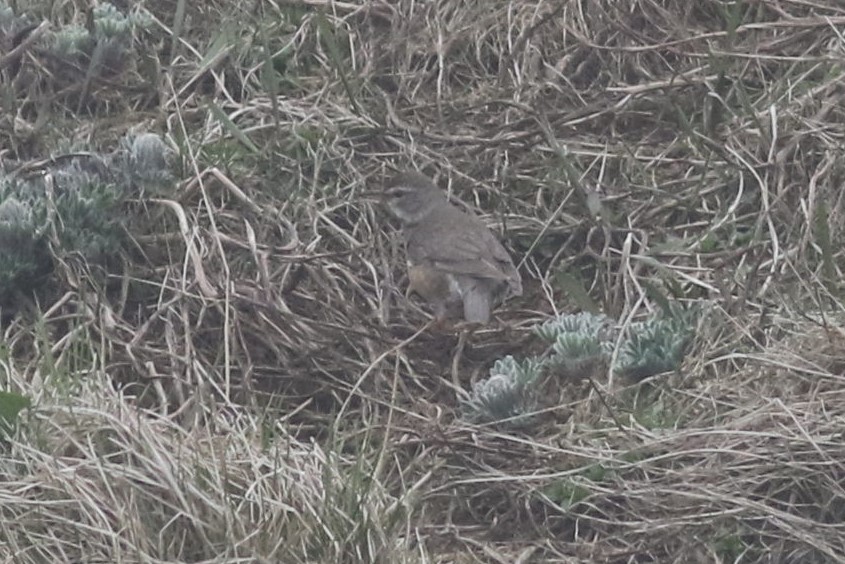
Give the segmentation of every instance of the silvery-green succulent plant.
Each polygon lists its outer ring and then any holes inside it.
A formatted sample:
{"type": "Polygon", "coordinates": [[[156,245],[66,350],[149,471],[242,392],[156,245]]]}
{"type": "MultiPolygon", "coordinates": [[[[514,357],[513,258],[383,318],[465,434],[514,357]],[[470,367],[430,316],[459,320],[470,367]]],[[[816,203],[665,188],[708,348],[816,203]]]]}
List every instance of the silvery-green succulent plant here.
{"type": "MultiPolygon", "coordinates": [[[[551,373],[559,373],[561,368],[566,375],[578,374],[589,375],[589,369],[599,362],[610,362],[620,333],[606,316],[587,313],[560,315],[535,328],[536,333],[551,344],[549,353],[539,357],[531,357],[518,361],[509,356],[496,362],[490,373],[490,377],[475,384],[469,400],[464,403],[465,416],[472,422],[492,422],[508,420],[511,426],[523,425],[531,421],[530,414],[536,407],[538,377],[547,368],[555,368],[551,373]]],[[[641,379],[678,368],[683,357],[684,348],[692,337],[700,308],[673,306],[669,312],[630,325],[621,339],[619,351],[613,369],[618,374],[641,379]]]]}
{"type": "Polygon", "coordinates": [[[629,327],[614,368],[618,373],[638,379],[642,379],[656,374],[678,369],[683,358],[684,348],[692,337],[698,313],[698,308],[688,308],[674,307],[669,313],[659,317],[653,317],[641,322],[635,323],[629,327]]]}
{"type": "Polygon", "coordinates": [[[474,384],[469,399],[464,402],[464,412],[469,420],[476,423],[488,423],[508,420],[507,424],[512,427],[520,427],[530,422],[530,415],[536,406],[534,384],[541,374],[543,364],[539,360],[531,358],[518,362],[511,355],[495,362],[488,378],[474,384]]]}
{"type": "Polygon", "coordinates": [[[607,357],[609,343],[611,343],[615,333],[611,321],[605,316],[584,312],[559,316],[546,322],[535,330],[538,335],[551,343],[553,353],[547,361],[559,367],[569,376],[588,375],[590,369],[607,357]]]}
{"type": "Polygon", "coordinates": [[[170,150],[156,134],[147,133],[126,137],[114,153],[104,155],[93,153],[64,160],[44,171],[43,175],[20,180],[0,173],[0,305],[7,303],[19,292],[33,291],[51,270],[53,254],[81,259],[85,264],[105,266],[118,257],[124,244],[128,200],[138,198],[144,190],[155,188],[159,190],[173,185],[173,180],[168,165],[170,150]]]}
{"type": "Polygon", "coordinates": [[[168,192],[173,185],[174,179],[171,169],[175,154],[159,135],[152,133],[142,133],[135,135],[127,135],[122,141],[119,149],[112,158],[112,169],[122,175],[122,182],[137,195],[145,193],[159,194],[163,192],[168,192]]]}
{"type": "Polygon", "coordinates": [[[0,192],[0,267],[0,307],[8,308],[18,291],[23,291],[37,283],[50,269],[50,257],[43,236],[43,229],[29,202],[20,199],[14,195],[14,184],[9,180],[4,178],[0,192]]]}
{"type": "Polygon", "coordinates": [[[55,70],[66,76],[77,75],[81,72],[89,72],[93,69],[99,74],[104,69],[114,73],[126,66],[127,58],[132,47],[133,37],[137,31],[148,28],[152,22],[151,18],[139,8],[126,15],[110,3],[104,2],[94,7],[91,14],[92,30],[80,24],[71,24],[59,27],[48,37],[47,48],[56,58],[58,62],[55,70]]]}

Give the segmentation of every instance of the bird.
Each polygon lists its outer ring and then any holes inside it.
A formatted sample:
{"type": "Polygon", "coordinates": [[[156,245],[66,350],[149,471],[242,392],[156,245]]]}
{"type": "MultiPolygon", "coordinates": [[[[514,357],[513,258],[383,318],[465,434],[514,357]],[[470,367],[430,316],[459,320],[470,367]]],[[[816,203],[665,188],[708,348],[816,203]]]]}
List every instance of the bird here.
{"type": "Polygon", "coordinates": [[[451,318],[463,318],[466,322],[484,324],[490,322],[491,310],[508,298],[523,294],[521,277],[508,253],[487,226],[474,214],[464,212],[449,201],[445,193],[430,178],[416,171],[408,171],[395,175],[385,184],[381,198],[391,214],[401,223],[408,265],[409,292],[414,292],[431,305],[436,323],[442,323],[451,318]]]}

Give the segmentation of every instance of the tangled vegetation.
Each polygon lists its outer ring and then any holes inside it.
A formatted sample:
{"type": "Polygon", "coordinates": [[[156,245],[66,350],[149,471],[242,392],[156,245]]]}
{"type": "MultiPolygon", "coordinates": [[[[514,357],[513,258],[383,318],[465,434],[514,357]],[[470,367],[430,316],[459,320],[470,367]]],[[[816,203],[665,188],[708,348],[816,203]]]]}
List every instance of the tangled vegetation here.
{"type": "Polygon", "coordinates": [[[845,413],[843,303],[845,7],[840,1],[518,0],[215,2],[64,3],[0,2],[0,560],[18,562],[845,562],[842,423],[845,413]],[[474,210],[500,235],[523,276],[524,294],[496,312],[493,324],[471,330],[435,330],[420,300],[406,294],[403,248],[387,216],[361,195],[397,169],[420,169],[474,210]]]}

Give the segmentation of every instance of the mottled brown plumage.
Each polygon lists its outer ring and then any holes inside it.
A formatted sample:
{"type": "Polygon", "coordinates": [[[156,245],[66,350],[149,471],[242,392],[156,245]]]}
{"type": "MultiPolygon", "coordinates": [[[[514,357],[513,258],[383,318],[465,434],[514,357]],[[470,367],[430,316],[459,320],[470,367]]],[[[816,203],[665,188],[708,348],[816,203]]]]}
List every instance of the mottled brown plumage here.
{"type": "Polygon", "coordinates": [[[406,172],[395,177],[386,185],[383,197],[391,213],[401,221],[406,245],[409,270],[410,289],[430,303],[438,320],[443,320],[448,317],[463,317],[466,321],[484,323],[489,321],[491,310],[508,297],[522,294],[521,278],[509,255],[493,234],[478,217],[464,212],[451,204],[444,193],[427,176],[414,172],[406,172]]]}

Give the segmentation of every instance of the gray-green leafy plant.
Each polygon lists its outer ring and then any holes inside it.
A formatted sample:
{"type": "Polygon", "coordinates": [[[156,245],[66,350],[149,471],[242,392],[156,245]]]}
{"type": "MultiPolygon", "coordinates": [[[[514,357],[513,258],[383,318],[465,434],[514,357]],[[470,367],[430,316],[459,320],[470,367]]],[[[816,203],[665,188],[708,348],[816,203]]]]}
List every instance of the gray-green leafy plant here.
{"type": "Polygon", "coordinates": [[[139,196],[145,194],[159,194],[169,192],[174,183],[174,177],[171,171],[173,167],[174,153],[159,135],[152,133],[142,133],[135,135],[128,135],[122,139],[119,149],[112,158],[110,168],[115,174],[120,175],[119,181],[127,189],[139,196]]]}
{"type": "Polygon", "coordinates": [[[126,136],[115,153],[104,155],[92,153],[62,161],[38,176],[21,179],[0,173],[0,304],[9,304],[18,293],[36,289],[52,268],[52,256],[77,257],[86,263],[105,266],[118,256],[124,244],[125,230],[129,212],[127,202],[148,191],[159,191],[174,182],[169,170],[170,150],[155,133],[126,136]]]}
{"type": "Polygon", "coordinates": [[[536,405],[534,384],[541,373],[542,361],[533,357],[517,361],[510,355],[496,361],[490,372],[490,377],[474,384],[469,399],[465,401],[464,408],[468,419],[475,423],[488,423],[507,420],[510,427],[520,427],[530,422],[530,414],[536,405]]]}
{"type": "Polygon", "coordinates": [[[563,368],[570,375],[577,375],[590,367],[594,362],[610,362],[617,340],[620,348],[612,368],[618,374],[642,379],[660,373],[676,369],[680,364],[685,346],[692,336],[698,313],[698,307],[685,308],[675,304],[669,311],[629,325],[620,339],[619,331],[606,316],[587,313],[560,316],[545,323],[536,330],[537,334],[551,343],[552,353],[547,362],[563,368]]]}
{"type": "Polygon", "coordinates": [[[44,238],[42,221],[37,218],[30,203],[13,195],[14,185],[7,179],[0,178],[0,195],[3,199],[0,203],[0,296],[6,297],[0,304],[7,305],[9,300],[14,296],[16,289],[23,289],[36,285],[38,281],[50,268],[50,259],[44,238]]]}
{"type": "Polygon", "coordinates": [[[138,31],[149,28],[153,22],[147,13],[137,9],[126,15],[110,3],[101,3],[93,8],[91,15],[92,24],[90,28],[79,24],[72,24],[59,27],[47,40],[47,50],[56,57],[58,62],[57,69],[72,73],[77,72],[81,69],[107,69],[114,72],[126,66],[127,58],[132,46],[133,38],[138,31]]]}
{"type": "Polygon", "coordinates": [[[610,319],[603,315],[596,315],[586,312],[576,314],[564,315],[551,319],[535,329],[536,334],[552,344],[553,355],[547,361],[560,367],[568,374],[576,374],[585,372],[607,356],[608,349],[607,344],[613,339],[613,327],[610,319]]]}
{"type": "Polygon", "coordinates": [[[587,313],[561,315],[538,326],[535,330],[539,336],[550,343],[549,354],[518,361],[510,356],[496,362],[490,372],[490,377],[474,384],[470,398],[464,402],[465,417],[472,422],[507,422],[507,426],[517,427],[530,421],[530,414],[537,409],[537,381],[545,369],[553,368],[554,372],[568,377],[589,375],[593,368],[603,363],[606,367],[611,361],[617,341],[620,347],[612,368],[618,374],[638,379],[677,369],[682,360],[685,347],[692,337],[699,313],[699,307],[672,306],[668,312],[630,325],[620,339],[620,332],[606,316],[587,313]]]}
{"type": "Polygon", "coordinates": [[[692,337],[697,314],[696,310],[677,307],[667,315],[653,318],[630,325],[613,369],[618,373],[635,378],[641,379],[660,373],[677,369],[682,360],[685,346],[692,337]]]}

